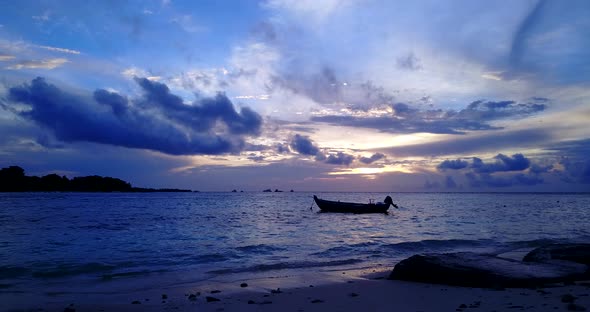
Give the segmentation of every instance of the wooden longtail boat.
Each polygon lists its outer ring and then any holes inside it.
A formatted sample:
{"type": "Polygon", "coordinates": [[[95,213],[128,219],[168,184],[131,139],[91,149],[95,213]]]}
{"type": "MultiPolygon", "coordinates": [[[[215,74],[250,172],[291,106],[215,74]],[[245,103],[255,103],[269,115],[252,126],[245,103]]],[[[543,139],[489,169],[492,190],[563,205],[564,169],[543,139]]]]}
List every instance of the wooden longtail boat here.
{"type": "Polygon", "coordinates": [[[358,213],[386,213],[390,205],[393,205],[397,209],[397,205],[394,204],[391,197],[389,196],[386,197],[383,203],[380,202],[376,203],[371,202],[367,204],[359,203],[342,202],[338,201],[333,201],[321,199],[314,195],[314,200],[317,205],[321,210],[323,212],[335,212],[358,213]]]}

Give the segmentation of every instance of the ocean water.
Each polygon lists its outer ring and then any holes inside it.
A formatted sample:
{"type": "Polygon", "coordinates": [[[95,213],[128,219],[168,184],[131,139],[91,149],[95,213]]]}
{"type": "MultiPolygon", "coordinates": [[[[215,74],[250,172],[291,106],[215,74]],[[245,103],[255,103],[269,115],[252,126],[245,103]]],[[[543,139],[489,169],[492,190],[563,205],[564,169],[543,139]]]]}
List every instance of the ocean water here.
{"type": "Polygon", "coordinates": [[[462,251],[503,252],[521,248],[530,248],[552,242],[590,242],[590,194],[432,193],[316,193],[321,198],[345,201],[366,202],[370,199],[381,200],[391,194],[400,209],[390,208],[390,214],[355,214],[321,213],[313,202],[311,193],[152,193],[142,194],[124,193],[102,194],[70,193],[0,193],[0,296],[21,293],[55,294],[73,292],[135,291],[152,287],[164,287],[213,280],[231,280],[234,276],[251,275],[278,276],[289,274],[375,268],[391,268],[400,260],[417,253],[462,251]]]}

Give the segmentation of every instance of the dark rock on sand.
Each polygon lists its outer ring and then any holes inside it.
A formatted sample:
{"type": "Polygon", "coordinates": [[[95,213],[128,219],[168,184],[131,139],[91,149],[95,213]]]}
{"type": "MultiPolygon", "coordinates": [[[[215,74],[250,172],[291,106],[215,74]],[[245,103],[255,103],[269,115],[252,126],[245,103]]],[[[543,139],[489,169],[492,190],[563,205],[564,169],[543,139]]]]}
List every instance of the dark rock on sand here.
{"type": "Polygon", "coordinates": [[[206,296],[206,302],[213,302],[222,301],[219,299],[214,297],[208,296],[206,296]]]}
{"type": "Polygon", "coordinates": [[[253,300],[248,300],[248,302],[246,303],[251,304],[255,304],[255,301],[253,300]]]}
{"type": "Polygon", "coordinates": [[[567,310],[572,311],[586,311],[586,308],[582,306],[578,305],[574,303],[569,303],[567,307],[567,310]]]}
{"type": "Polygon", "coordinates": [[[552,245],[543,246],[535,249],[530,252],[524,257],[523,261],[528,262],[550,262],[553,260],[563,260],[590,265],[590,244],[550,244],[552,245]]]}
{"type": "Polygon", "coordinates": [[[161,298],[164,300],[169,298],[168,297],[167,294],[162,294],[161,298]]]}
{"type": "Polygon", "coordinates": [[[248,287],[248,284],[246,283],[241,283],[240,286],[241,287],[243,288],[248,287]]]}
{"type": "Polygon", "coordinates": [[[197,300],[197,295],[195,294],[190,294],[188,297],[189,300],[193,301],[197,300]]]}
{"type": "Polygon", "coordinates": [[[141,304],[141,302],[137,300],[136,300],[131,303],[132,304],[141,304]]]}
{"type": "Polygon", "coordinates": [[[71,305],[67,307],[64,310],[64,312],[76,312],[76,309],[71,305]]]}
{"type": "Polygon", "coordinates": [[[577,298],[574,296],[570,294],[566,294],[561,297],[561,302],[566,303],[570,303],[574,302],[577,298]]]}
{"type": "Polygon", "coordinates": [[[219,293],[222,291],[218,290],[213,290],[209,292],[212,294],[219,293]]]}
{"type": "Polygon", "coordinates": [[[499,258],[493,255],[464,252],[460,253],[415,255],[398,263],[390,274],[389,279],[403,280],[461,286],[491,288],[514,287],[533,287],[548,283],[561,282],[578,278],[583,275],[587,268],[581,264],[568,262],[554,263],[527,263],[509,259],[499,258]]]}

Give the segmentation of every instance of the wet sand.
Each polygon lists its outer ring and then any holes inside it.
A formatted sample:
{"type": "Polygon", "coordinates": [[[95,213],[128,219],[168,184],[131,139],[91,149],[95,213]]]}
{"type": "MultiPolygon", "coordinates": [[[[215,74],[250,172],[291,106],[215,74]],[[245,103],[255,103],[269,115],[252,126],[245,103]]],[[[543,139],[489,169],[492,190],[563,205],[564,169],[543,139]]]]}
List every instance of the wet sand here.
{"type": "Polygon", "coordinates": [[[384,271],[356,277],[346,272],[336,272],[329,274],[322,274],[312,277],[314,281],[307,283],[306,277],[265,278],[223,283],[214,282],[191,286],[187,285],[166,289],[156,289],[128,294],[100,294],[68,296],[55,296],[48,300],[35,300],[24,302],[7,310],[30,311],[205,311],[404,311],[583,311],[590,309],[590,281],[567,284],[557,284],[535,289],[493,289],[471,288],[388,280],[384,278],[390,272],[384,271]]]}

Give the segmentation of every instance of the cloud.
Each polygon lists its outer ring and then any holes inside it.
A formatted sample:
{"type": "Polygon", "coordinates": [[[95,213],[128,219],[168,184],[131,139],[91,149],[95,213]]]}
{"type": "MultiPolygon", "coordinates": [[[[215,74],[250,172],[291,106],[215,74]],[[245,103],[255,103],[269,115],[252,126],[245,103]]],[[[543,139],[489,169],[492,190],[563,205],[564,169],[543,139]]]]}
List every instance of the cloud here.
{"type": "Polygon", "coordinates": [[[346,165],[346,166],[350,165],[353,161],[355,156],[341,152],[338,152],[336,155],[332,154],[328,155],[326,159],[325,158],[325,163],[329,164],[338,165],[346,165]]]}
{"type": "Polygon", "coordinates": [[[422,69],[422,64],[421,66],[420,61],[412,52],[410,53],[397,59],[397,67],[405,70],[411,70],[413,71],[422,69]]]}
{"type": "Polygon", "coordinates": [[[29,110],[21,110],[18,114],[51,131],[57,139],[66,142],[84,141],[133,148],[148,149],[174,155],[215,154],[238,152],[245,147],[243,136],[256,136],[260,130],[262,119],[257,113],[247,108],[242,108],[239,114],[225,95],[220,94],[212,98],[202,98],[190,105],[184,104],[179,97],[170,93],[166,85],[140,78],[136,79],[143,91],[143,97],[131,100],[119,94],[100,89],[95,91],[92,98],[70,93],[48,83],[42,78],[36,78],[29,84],[10,88],[8,98],[13,103],[21,103],[29,106],[29,110]]]}
{"type": "Polygon", "coordinates": [[[440,170],[450,169],[453,170],[457,170],[465,168],[469,165],[469,163],[460,159],[456,159],[458,160],[445,160],[436,167],[440,170]]]}
{"type": "Polygon", "coordinates": [[[489,122],[497,120],[518,117],[526,117],[542,111],[546,109],[546,104],[530,103],[517,103],[513,101],[480,101],[471,102],[465,109],[457,111],[451,110],[431,110],[421,111],[403,103],[399,103],[391,105],[394,113],[383,112],[381,116],[359,116],[346,114],[332,115],[323,115],[311,117],[312,121],[344,126],[378,129],[383,132],[400,133],[414,133],[421,132],[441,134],[463,134],[467,131],[490,130],[498,130],[503,128],[490,125],[489,122]]]}
{"type": "Polygon", "coordinates": [[[381,159],[385,157],[385,155],[381,153],[376,153],[369,157],[361,157],[360,156],[359,161],[365,164],[370,164],[381,159]]]}
{"type": "Polygon", "coordinates": [[[82,52],[79,51],[65,48],[54,47],[50,46],[36,45],[35,47],[51,51],[64,53],[78,55],[82,52]]]}
{"type": "Polygon", "coordinates": [[[313,142],[309,137],[300,135],[299,134],[295,134],[290,143],[290,147],[295,151],[301,154],[305,155],[309,155],[313,156],[319,153],[319,149],[313,142]]]}
{"type": "Polygon", "coordinates": [[[515,154],[511,157],[503,154],[497,154],[494,158],[496,161],[492,163],[486,163],[477,157],[473,157],[471,163],[460,159],[454,160],[445,160],[436,167],[440,170],[450,169],[453,170],[460,170],[466,168],[472,169],[476,172],[481,173],[488,173],[514,171],[522,171],[528,169],[531,164],[530,160],[521,154],[515,154]]]}
{"type": "Polygon", "coordinates": [[[512,66],[519,66],[522,58],[523,52],[525,48],[527,38],[530,34],[536,23],[538,23],[541,16],[543,8],[546,2],[545,0],[539,0],[533,8],[522,22],[515,33],[510,52],[510,59],[512,66]]]}
{"type": "Polygon", "coordinates": [[[564,181],[572,183],[577,183],[590,184],[590,159],[580,160],[574,160],[567,158],[565,158],[560,161],[560,165],[563,165],[568,175],[564,177],[564,181]]]}
{"type": "Polygon", "coordinates": [[[498,154],[493,158],[497,161],[493,163],[484,163],[480,158],[474,157],[471,166],[476,172],[483,173],[488,173],[510,171],[522,171],[530,167],[530,160],[521,154],[515,154],[510,157],[502,154],[498,154]]]}
{"type": "Polygon", "coordinates": [[[15,56],[11,55],[0,54],[0,61],[8,61],[12,60],[16,58],[15,56]]]}
{"type": "MultiPolygon", "coordinates": [[[[502,154],[497,154],[494,158],[494,162],[487,163],[477,157],[472,157],[471,162],[459,159],[455,160],[445,160],[436,167],[440,170],[450,169],[451,170],[460,170],[467,171],[465,174],[470,186],[475,188],[484,187],[508,187],[516,185],[535,185],[544,183],[543,179],[539,174],[543,172],[540,170],[531,170],[526,173],[523,172],[531,167],[531,163],[529,159],[521,154],[515,154],[511,156],[507,156],[502,154]],[[512,174],[509,173],[521,171],[520,173],[512,174]],[[495,173],[501,174],[501,176],[496,175],[495,173]]],[[[454,180],[451,176],[447,176],[445,183],[446,188],[455,188],[457,186],[454,180]]]]}
{"type": "Polygon", "coordinates": [[[381,152],[399,157],[449,155],[496,151],[508,148],[513,148],[517,146],[520,148],[532,147],[536,147],[540,144],[544,144],[552,138],[548,131],[544,129],[532,129],[511,131],[504,131],[497,133],[478,135],[472,135],[464,137],[455,137],[449,140],[387,148],[379,149],[380,153],[381,152]]]}
{"type": "Polygon", "coordinates": [[[282,154],[291,152],[290,151],[289,144],[282,143],[278,143],[276,147],[276,149],[277,153],[282,154]]]}
{"type": "Polygon", "coordinates": [[[530,186],[544,183],[544,180],[540,177],[536,175],[532,175],[518,174],[507,177],[498,177],[488,174],[477,174],[470,172],[465,175],[469,182],[470,186],[478,188],[481,187],[509,187],[517,185],[525,185],[530,186]]]}
{"type": "Polygon", "coordinates": [[[64,58],[53,58],[55,59],[38,60],[40,61],[35,60],[31,60],[23,61],[16,63],[5,68],[7,69],[17,70],[24,69],[54,69],[62,66],[69,61],[64,58]]]}

